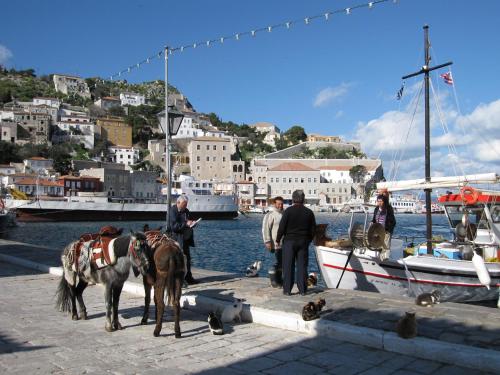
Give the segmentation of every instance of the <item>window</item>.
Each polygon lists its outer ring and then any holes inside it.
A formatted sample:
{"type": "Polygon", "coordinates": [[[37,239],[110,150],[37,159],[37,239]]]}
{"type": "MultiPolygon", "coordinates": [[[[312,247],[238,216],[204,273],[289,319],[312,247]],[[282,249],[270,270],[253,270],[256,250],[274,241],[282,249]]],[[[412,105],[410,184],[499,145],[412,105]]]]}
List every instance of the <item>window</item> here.
{"type": "Polygon", "coordinates": [[[201,161],[201,160],[200,156],[197,156],[197,161],[201,161]]]}
{"type": "Polygon", "coordinates": [[[216,161],[216,157],[214,155],[213,160],[214,163],[216,161]]]}
{"type": "Polygon", "coordinates": [[[224,144],[223,146],[223,150],[225,151],[226,150],[226,146],[224,144]]]}
{"type": "Polygon", "coordinates": [[[197,146],[197,150],[200,150],[201,148],[199,144],[197,146]]]}
{"type": "Polygon", "coordinates": [[[286,183],[286,179],[284,176],[282,179],[283,184],[284,183],[286,183]]]}
{"type": "Polygon", "coordinates": [[[223,157],[223,162],[226,162],[226,157],[223,157]]]}
{"type": "Polygon", "coordinates": [[[208,155],[206,158],[206,161],[210,161],[210,159],[208,155]]]}
{"type": "Polygon", "coordinates": [[[270,180],[271,183],[275,182],[273,181],[273,177],[271,177],[270,180]]]}
{"type": "Polygon", "coordinates": [[[210,150],[210,146],[208,144],[206,147],[207,150],[210,150]]]}
{"type": "Polygon", "coordinates": [[[308,178],[308,183],[311,183],[311,178],[308,178]]]}
{"type": "Polygon", "coordinates": [[[217,146],[215,145],[213,145],[213,150],[216,150],[217,148],[217,146]]]}
{"type": "Polygon", "coordinates": [[[295,178],[295,183],[298,183],[298,178],[295,178]]]}

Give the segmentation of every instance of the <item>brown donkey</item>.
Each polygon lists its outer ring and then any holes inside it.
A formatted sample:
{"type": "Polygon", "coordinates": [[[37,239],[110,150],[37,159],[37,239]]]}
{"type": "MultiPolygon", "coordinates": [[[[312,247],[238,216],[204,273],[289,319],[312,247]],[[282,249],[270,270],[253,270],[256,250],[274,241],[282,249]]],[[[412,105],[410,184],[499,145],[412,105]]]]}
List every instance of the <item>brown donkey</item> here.
{"type": "MultiPolygon", "coordinates": [[[[153,251],[152,258],[154,265],[155,280],[154,285],[154,293],[156,312],[156,326],[154,332],[155,337],[159,336],[162,326],[162,322],[165,305],[164,301],[165,287],[167,288],[168,303],[171,304],[174,312],[174,329],[176,339],[181,337],[180,323],[180,300],[185,273],[185,262],[184,255],[177,242],[158,231],[150,231],[145,234],[149,245],[153,251]]],[[[144,279],[144,285],[146,294],[144,315],[142,321],[143,325],[147,323],[149,308],[151,286],[144,279]]]]}

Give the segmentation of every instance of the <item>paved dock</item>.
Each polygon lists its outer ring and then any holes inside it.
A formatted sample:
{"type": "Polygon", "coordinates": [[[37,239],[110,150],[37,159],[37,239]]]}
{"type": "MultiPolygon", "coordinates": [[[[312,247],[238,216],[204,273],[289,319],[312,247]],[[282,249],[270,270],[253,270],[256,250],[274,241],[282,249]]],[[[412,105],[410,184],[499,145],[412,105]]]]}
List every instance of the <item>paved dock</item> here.
{"type": "Polygon", "coordinates": [[[109,334],[104,331],[102,288],[92,286],[85,293],[91,319],[84,322],[72,322],[67,315],[54,311],[52,298],[60,271],[59,250],[0,240],[0,276],[3,284],[0,290],[0,354],[0,371],[19,372],[52,372],[73,373],[94,372],[137,373],[165,372],[186,373],[207,373],[211,370],[232,373],[333,373],[422,374],[500,372],[500,315],[498,309],[485,307],[446,303],[430,308],[416,307],[412,300],[353,291],[315,289],[305,296],[295,295],[284,297],[280,290],[271,288],[265,278],[245,278],[240,276],[196,269],[195,274],[203,283],[184,290],[182,320],[183,339],[175,340],[172,336],[172,324],[167,321],[163,333],[167,342],[152,337],[153,325],[143,326],[138,325],[142,313],[141,280],[131,278],[127,283],[120,305],[120,313],[126,330],[109,334]],[[229,325],[227,335],[216,337],[208,333],[205,313],[209,310],[220,310],[235,297],[245,299],[244,320],[249,323],[229,325]],[[404,312],[411,310],[417,311],[419,330],[417,339],[402,340],[394,334],[395,323],[404,312]],[[304,302],[325,297],[327,310],[318,321],[304,322],[299,316],[304,302]],[[124,353],[113,349],[110,353],[100,349],[110,348],[117,343],[124,347],[124,353]],[[83,339],[85,352],[79,353],[77,343],[83,339]],[[97,358],[95,363],[84,362],[91,357],[97,358]],[[46,361],[46,356],[54,356],[53,360],[46,361]],[[37,361],[43,366],[37,370],[37,361]]]}

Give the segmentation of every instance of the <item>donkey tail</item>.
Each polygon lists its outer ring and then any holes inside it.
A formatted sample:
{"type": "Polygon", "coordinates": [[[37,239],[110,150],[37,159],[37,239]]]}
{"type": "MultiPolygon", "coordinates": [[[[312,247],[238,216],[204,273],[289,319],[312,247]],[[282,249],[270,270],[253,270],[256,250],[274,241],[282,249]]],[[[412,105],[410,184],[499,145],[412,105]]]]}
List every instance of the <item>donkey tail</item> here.
{"type": "Polygon", "coordinates": [[[172,305],[179,302],[181,296],[182,290],[182,284],[184,280],[184,256],[182,252],[179,252],[170,257],[169,262],[169,270],[167,280],[167,288],[168,304],[172,305]]]}
{"type": "Polygon", "coordinates": [[[56,296],[56,308],[63,312],[67,312],[71,311],[71,293],[70,286],[63,273],[61,278],[57,289],[56,296]]]}

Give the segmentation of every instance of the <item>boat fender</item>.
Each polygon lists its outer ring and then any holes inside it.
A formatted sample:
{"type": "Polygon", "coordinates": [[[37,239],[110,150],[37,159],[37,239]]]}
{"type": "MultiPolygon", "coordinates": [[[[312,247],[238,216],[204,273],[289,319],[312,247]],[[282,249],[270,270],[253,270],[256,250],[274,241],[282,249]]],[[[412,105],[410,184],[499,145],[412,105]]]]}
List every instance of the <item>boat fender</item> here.
{"type": "Polygon", "coordinates": [[[476,203],[479,197],[479,192],[475,189],[471,187],[462,187],[460,191],[460,194],[462,198],[462,201],[467,204],[472,205],[476,203]]]}
{"type": "Polygon", "coordinates": [[[491,280],[490,276],[483,259],[474,249],[474,254],[472,258],[472,262],[479,279],[480,283],[485,286],[489,291],[490,288],[491,280]]]}

